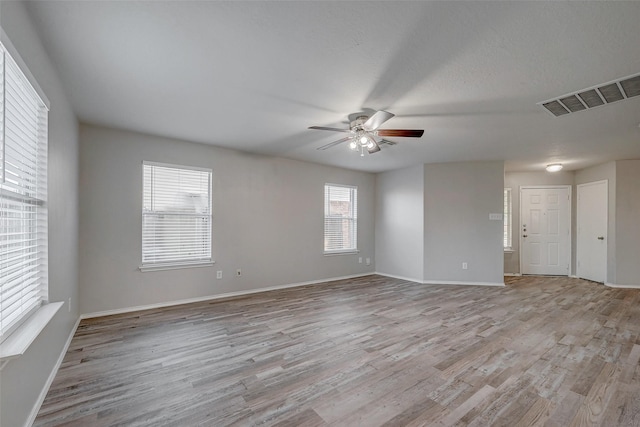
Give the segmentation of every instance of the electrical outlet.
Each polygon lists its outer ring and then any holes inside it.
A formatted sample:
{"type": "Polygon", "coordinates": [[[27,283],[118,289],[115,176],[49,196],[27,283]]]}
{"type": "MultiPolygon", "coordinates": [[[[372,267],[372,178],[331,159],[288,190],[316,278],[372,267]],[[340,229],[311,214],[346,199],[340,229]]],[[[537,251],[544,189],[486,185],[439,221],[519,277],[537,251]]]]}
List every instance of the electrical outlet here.
{"type": "Polygon", "coordinates": [[[468,269],[468,265],[467,262],[463,262],[462,265],[462,269],[464,270],[468,269]]]}
{"type": "Polygon", "coordinates": [[[237,269],[236,274],[237,277],[240,277],[242,274],[241,269],[237,269]]]}
{"type": "Polygon", "coordinates": [[[218,279],[222,279],[223,275],[223,272],[220,270],[219,269],[216,273],[216,278],[218,279]]]}
{"type": "Polygon", "coordinates": [[[366,264],[368,267],[371,263],[371,260],[368,256],[366,259],[366,264]]]}
{"type": "Polygon", "coordinates": [[[363,258],[361,257],[358,258],[358,262],[360,265],[363,261],[363,258]]]}

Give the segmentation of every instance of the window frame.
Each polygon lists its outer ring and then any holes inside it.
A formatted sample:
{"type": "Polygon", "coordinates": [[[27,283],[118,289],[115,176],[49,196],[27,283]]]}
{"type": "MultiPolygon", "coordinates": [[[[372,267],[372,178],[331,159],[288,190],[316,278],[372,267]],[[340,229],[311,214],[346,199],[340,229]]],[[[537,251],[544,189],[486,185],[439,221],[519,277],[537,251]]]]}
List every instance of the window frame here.
{"type": "Polygon", "coordinates": [[[512,188],[505,186],[503,196],[503,249],[505,252],[509,252],[513,251],[513,193],[512,188]]]}
{"type": "Polygon", "coordinates": [[[143,272],[150,271],[165,270],[200,267],[207,267],[215,264],[212,257],[213,235],[213,214],[212,210],[213,200],[213,171],[211,168],[155,162],[153,161],[142,161],[142,189],[141,224],[141,263],[138,269],[143,272]],[[196,259],[185,258],[168,261],[145,261],[145,217],[158,216],[167,215],[166,211],[155,211],[152,209],[145,212],[145,202],[146,188],[145,181],[146,177],[145,170],[146,167],[156,167],[174,169],[191,172],[202,172],[208,174],[208,205],[207,207],[208,213],[202,214],[171,212],[170,215],[185,218],[189,218],[206,217],[208,224],[202,235],[208,250],[207,256],[196,259]]]}
{"type": "Polygon", "coordinates": [[[353,185],[338,184],[330,183],[325,183],[324,188],[324,196],[323,203],[324,207],[323,222],[323,254],[326,256],[352,254],[359,252],[358,245],[358,206],[358,187],[353,185]],[[345,218],[352,223],[351,239],[354,244],[350,247],[342,247],[338,249],[327,249],[327,240],[330,236],[328,233],[327,225],[330,218],[345,218]],[[350,216],[346,217],[330,217],[329,212],[330,188],[348,189],[350,197],[350,216]]]}
{"type": "MultiPolygon", "coordinates": [[[[1,67],[0,72],[0,163],[0,211],[7,210],[0,215],[0,219],[8,231],[11,221],[19,220],[23,225],[16,231],[36,243],[22,250],[25,258],[20,264],[29,268],[29,273],[24,273],[19,277],[31,279],[14,284],[11,288],[17,287],[21,295],[18,309],[15,302],[5,305],[18,293],[4,291],[11,296],[6,300],[0,300],[0,311],[12,307],[11,313],[0,313],[0,340],[2,347],[0,369],[8,359],[21,355],[51,319],[62,303],[49,304],[48,259],[48,176],[48,128],[49,102],[26,65],[3,31],[0,42],[1,67]],[[15,144],[15,130],[12,144],[8,143],[7,115],[16,116],[16,113],[7,113],[10,104],[18,105],[17,113],[22,117],[20,124],[13,122],[12,129],[32,129],[33,134],[21,133],[22,143],[15,144]],[[10,86],[12,93],[19,93],[21,102],[14,95],[10,95],[13,101],[9,102],[8,91],[10,86]],[[9,210],[21,217],[9,217],[9,210]],[[25,128],[25,120],[30,122],[29,127],[25,128]],[[8,173],[12,175],[11,183],[7,178],[8,173]],[[34,139],[23,139],[32,135],[34,139]],[[28,112],[34,115],[23,115],[28,112]],[[25,291],[29,297],[25,298],[25,291]],[[9,163],[12,167],[7,169],[9,163]]],[[[9,277],[16,267],[15,262],[9,265],[10,257],[0,261],[0,277],[9,277]]]]}

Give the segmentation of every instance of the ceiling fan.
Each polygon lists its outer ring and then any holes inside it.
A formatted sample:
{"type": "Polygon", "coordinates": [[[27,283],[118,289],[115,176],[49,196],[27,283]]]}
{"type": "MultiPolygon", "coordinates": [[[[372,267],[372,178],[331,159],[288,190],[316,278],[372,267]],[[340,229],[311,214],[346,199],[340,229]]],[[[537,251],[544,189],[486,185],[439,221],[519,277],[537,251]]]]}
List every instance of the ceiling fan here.
{"type": "Polygon", "coordinates": [[[350,124],[350,128],[346,129],[318,126],[312,126],[308,129],[324,130],[347,133],[351,135],[317,148],[319,150],[325,150],[342,143],[349,141],[349,148],[355,151],[360,151],[360,155],[363,156],[365,151],[371,154],[378,152],[381,144],[394,145],[397,143],[383,138],[385,137],[409,137],[418,138],[423,135],[424,130],[394,129],[378,129],[381,125],[394,116],[394,114],[381,110],[379,110],[370,117],[366,115],[358,115],[350,124]],[[384,137],[381,139],[375,139],[378,137],[384,137]]]}

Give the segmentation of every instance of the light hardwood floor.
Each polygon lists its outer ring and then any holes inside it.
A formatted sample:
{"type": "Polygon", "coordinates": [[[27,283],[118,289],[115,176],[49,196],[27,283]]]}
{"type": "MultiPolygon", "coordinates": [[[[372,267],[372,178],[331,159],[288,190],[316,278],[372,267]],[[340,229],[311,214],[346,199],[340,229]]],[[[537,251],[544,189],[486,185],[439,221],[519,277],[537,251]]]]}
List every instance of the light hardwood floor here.
{"type": "Polygon", "coordinates": [[[368,277],[271,292],[226,301],[191,304],[82,321],[37,418],[34,426],[321,426],[326,425],[349,426],[519,426],[640,426],[640,290],[611,289],[599,284],[572,278],[506,277],[507,287],[425,285],[377,276],[368,277]]]}

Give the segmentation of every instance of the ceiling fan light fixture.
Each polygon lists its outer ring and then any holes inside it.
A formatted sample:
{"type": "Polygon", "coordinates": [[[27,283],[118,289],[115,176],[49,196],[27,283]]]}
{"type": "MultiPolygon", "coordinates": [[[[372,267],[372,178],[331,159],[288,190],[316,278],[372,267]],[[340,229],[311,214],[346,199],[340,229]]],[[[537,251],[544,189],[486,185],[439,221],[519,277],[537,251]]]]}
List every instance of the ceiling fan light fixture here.
{"type": "Polygon", "coordinates": [[[561,170],[562,170],[563,166],[561,163],[555,163],[551,164],[548,164],[546,167],[546,171],[551,172],[557,172],[561,170]]]}
{"type": "Polygon", "coordinates": [[[349,133],[351,135],[316,148],[319,150],[325,150],[348,141],[349,148],[354,151],[360,151],[360,155],[364,156],[365,149],[370,154],[381,151],[379,144],[395,145],[395,142],[383,139],[379,142],[375,137],[381,136],[421,138],[425,130],[397,129],[388,129],[380,130],[377,128],[395,115],[380,109],[370,117],[367,115],[359,115],[349,123],[349,129],[345,129],[322,126],[310,126],[309,129],[349,133]]]}

